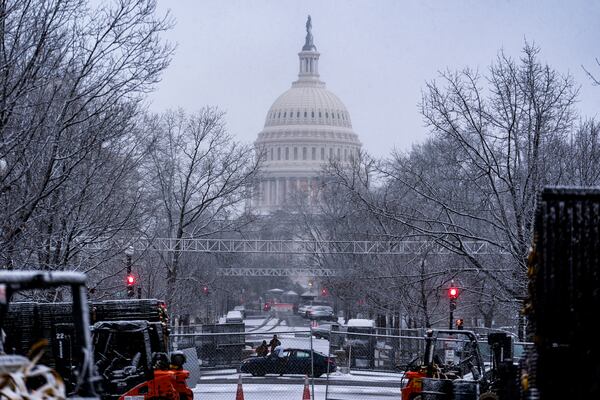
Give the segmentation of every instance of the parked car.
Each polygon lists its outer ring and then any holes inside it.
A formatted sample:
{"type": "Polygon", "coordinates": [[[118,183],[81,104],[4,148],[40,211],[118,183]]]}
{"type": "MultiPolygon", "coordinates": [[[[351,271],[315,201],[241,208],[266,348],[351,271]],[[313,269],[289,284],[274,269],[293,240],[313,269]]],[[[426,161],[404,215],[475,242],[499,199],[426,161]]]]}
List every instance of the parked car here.
{"type": "MultiPolygon", "coordinates": [[[[271,353],[265,357],[251,357],[242,361],[239,370],[244,373],[249,373],[254,376],[263,376],[267,374],[294,374],[311,375],[311,350],[289,348],[284,350],[284,357],[280,358],[276,355],[271,353]]],[[[337,367],[334,358],[330,357],[318,352],[312,351],[314,361],[313,368],[315,377],[319,377],[328,372],[334,372],[337,367]]]]}
{"type": "Polygon", "coordinates": [[[226,323],[243,323],[243,317],[241,312],[237,310],[233,311],[229,311],[226,316],[226,320],[225,318],[226,323]]]}
{"type": "Polygon", "coordinates": [[[336,320],[334,312],[332,307],[328,306],[312,306],[308,311],[308,318],[312,320],[336,320]]]}
{"type": "Polygon", "coordinates": [[[310,304],[303,304],[298,307],[298,314],[299,314],[304,317],[306,317],[306,314],[308,310],[311,306],[310,304]]]}
{"type": "Polygon", "coordinates": [[[312,335],[316,338],[325,339],[329,340],[330,336],[330,332],[333,330],[336,331],[340,331],[340,325],[336,323],[330,323],[328,324],[322,324],[316,327],[312,328],[312,335]]]}

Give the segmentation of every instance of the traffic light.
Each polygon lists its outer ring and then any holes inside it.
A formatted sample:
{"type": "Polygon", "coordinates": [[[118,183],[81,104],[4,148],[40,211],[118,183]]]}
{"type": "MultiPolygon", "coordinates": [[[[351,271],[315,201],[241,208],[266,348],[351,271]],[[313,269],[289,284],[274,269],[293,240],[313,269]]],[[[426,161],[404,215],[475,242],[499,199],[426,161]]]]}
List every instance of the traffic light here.
{"type": "Polygon", "coordinates": [[[463,330],[464,322],[462,318],[456,320],[456,324],[457,330],[463,330]]]}
{"type": "Polygon", "coordinates": [[[328,289],[326,288],[322,288],[321,291],[321,296],[325,297],[328,296],[328,289]]]}
{"type": "Polygon", "coordinates": [[[448,295],[449,299],[457,299],[459,295],[459,290],[457,287],[451,286],[448,290],[448,295]]]}
{"type": "Polygon", "coordinates": [[[135,293],[135,288],[134,288],[136,281],[135,277],[133,274],[129,273],[126,277],[127,291],[127,296],[130,297],[134,297],[135,293]]]}
{"type": "Polygon", "coordinates": [[[209,287],[205,285],[205,286],[202,287],[202,291],[205,296],[208,296],[209,294],[209,287]]]}

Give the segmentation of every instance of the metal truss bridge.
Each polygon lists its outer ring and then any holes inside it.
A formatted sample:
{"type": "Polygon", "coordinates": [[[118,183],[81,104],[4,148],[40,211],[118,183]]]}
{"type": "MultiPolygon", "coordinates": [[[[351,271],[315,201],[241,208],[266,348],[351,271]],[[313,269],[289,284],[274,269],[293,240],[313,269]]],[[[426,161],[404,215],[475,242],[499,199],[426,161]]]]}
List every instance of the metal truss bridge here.
{"type": "MultiPolygon", "coordinates": [[[[449,255],[462,248],[464,252],[474,255],[509,254],[505,249],[484,241],[463,241],[460,246],[458,242],[444,245],[429,241],[384,241],[374,240],[332,241],[294,240],[228,239],[200,238],[190,239],[156,238],[152,239],[108,238],[82,239],[79,244],[87,250],[97,251],[133,248],[137,252],[153,251],[166,252],[182,252],[220,254],[243,253],[255,254],[342,255],[391,256],[410,255],[449,255]]],[[[325,277],[338,275],[338,270],[318,267],[291,268],[269,268],[230,267],[216,269],[219,276],[259,277],[264,276],[299,277],[325,277]]]]}
{"type": "Polygon", "coordinates": [[[209,253],[249,253],[272,254],[306,254],[310,255],[329,254],[380,255],[416,255],[420,254],[443,255],[453,254],[457,249],[462,248],[464,252],[474,255],[491,254],[508,254],[508,252],[500,247],[485,241],[463,241],[460,246],[458,242],[444,245],[429,241],[391,241],[369,240],[332,241],[296,240],[227,239],[198,238],[186,239],[163,238],[141,239],[99,239],[87,241],[83,240],[82,246],[90,250],[101,250],[132,247],[137,251],[153,251],[209,253]]]}
{"type": "Polygon", "coordinates": [[[254,277],[269,276],[292,277],[321,277],[336,276],[338,272],[334,269],[331,269],[319,267],[295,268],[261,268],[239,267],[233,267],[229,268],[217,268],[217,275],[222,276],[241,276],[254,277]]]}

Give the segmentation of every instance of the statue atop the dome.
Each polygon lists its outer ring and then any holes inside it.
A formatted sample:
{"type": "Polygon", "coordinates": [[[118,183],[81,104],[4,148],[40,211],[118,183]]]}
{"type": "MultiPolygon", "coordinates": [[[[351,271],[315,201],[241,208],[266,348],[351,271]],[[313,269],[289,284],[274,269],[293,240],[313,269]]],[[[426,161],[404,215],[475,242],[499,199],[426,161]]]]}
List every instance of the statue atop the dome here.
{"type": "Polygon", "coordinates": [[[306,37],[305,44],[302,49],[304,51],[316,51],[316,47],[313,42],[311,17],[309,14],[307,19],[306,26],[306,33],[307,31],[306,37]]]}

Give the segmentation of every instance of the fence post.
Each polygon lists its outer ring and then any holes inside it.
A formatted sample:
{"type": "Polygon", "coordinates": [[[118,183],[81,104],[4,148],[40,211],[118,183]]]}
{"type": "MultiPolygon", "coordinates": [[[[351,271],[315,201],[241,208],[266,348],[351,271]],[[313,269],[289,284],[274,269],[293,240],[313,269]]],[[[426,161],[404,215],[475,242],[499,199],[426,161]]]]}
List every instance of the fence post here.
{"type": "Polygon", "coordinates": [[[313,333],[312,331],[313,329],[311,325],[309,335],[311,355],[311,388],[312,398],[313,400],[315,399],[314,388],[314,364],[313,333]]]}
{"type": "Polygon", "coordinates": [[[352,344],[350,341],[349,346],[348,364],[348,372],[350,373],[351,366],[352,354],[352,344]]]}

